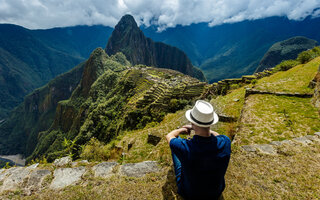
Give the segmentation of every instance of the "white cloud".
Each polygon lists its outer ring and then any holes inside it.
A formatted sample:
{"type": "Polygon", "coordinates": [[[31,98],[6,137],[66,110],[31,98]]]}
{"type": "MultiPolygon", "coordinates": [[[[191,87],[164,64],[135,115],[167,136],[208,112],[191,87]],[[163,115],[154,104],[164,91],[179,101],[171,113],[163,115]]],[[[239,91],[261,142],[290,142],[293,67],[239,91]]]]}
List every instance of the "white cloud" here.
{"type": "Polygon", "coordinates": [[[109,26],[114,26],[123,15],[128,13],[133,15],[139,24],[144,24],[148,26],[151,24],[159,25],[159,29],[163,29],[176,26],[177,24],[188,25],[192,23],[207,22],[212,26],[224,23],[229,23],[262,18],[273,16],[286,16],[290,19],[299,20],[304,19],[307,15],[319,16],[320,0],[222,0],[0,0],[0,23],[9,23],[18,24],[30,28],[47,28],[64,26],[101,24],[109,26]]]}

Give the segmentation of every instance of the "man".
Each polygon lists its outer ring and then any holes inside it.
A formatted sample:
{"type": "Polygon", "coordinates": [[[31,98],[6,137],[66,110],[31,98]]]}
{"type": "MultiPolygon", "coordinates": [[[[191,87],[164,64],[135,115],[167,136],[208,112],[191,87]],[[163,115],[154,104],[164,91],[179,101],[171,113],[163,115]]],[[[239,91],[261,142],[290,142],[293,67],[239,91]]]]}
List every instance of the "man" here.
{"type": "Polygon", "coordinates": [[[166,137],[171,149],[179,194],[186,199],[195,199],[199,200],[212,199],[223,199],[222,194],[225,187],[225,183],[224,176],[226,172],[230,158],[231,148],[231,140],[226,136],[222,135],[210,130],[210,126],[218,122],[218,117],[210,103],[202,100],[198,100],[192,109],[187,111],[185,114],[186,118],[191,122],[191,125],[186,125],[169,133],[166,137]],[[191,129],[195,131],[195,134],[191,140],[183,139],[179,137],[180,134],[185,133],[190,134],[191,129]]]}

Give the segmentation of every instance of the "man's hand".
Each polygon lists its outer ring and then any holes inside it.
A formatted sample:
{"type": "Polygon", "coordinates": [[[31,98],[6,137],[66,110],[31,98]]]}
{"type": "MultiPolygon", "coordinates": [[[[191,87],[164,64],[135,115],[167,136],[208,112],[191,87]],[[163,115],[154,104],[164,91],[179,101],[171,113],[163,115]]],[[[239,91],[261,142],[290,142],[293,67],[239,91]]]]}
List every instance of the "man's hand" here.
{"type": "Polygon", "coordinates": [[[192,125],[188,125],[190,124],[182,126],[182,128],[186,128],[187,130],[187,134],[190,135],[191,131],[192,129],[193,131],[192,125]]]}
{"type": "Polygon", "coordinates": [[[179,136],[179,134],[184,134],[182,133],[190,134],[191,129],[192,131],[192,126],[190,125],[184,125],[183,127],[172,131],[168,134],[167,133],[166,138],[169,144],[170,142],[170,140],[179,136]]]}

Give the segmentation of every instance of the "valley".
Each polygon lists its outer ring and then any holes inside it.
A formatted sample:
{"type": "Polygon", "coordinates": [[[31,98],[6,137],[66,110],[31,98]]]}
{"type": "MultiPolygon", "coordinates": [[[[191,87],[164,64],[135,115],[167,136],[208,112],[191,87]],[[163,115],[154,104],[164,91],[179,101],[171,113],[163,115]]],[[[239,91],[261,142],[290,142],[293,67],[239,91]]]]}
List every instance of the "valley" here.
{"type": "MultiPolygon", "coordinates": [[[[5,168],[0,169],[0,198],[15,199],[182,199],[177,193],[170,149],[164,136],[169,132],[188,123],[184,113],[199,99],[207,100],[212,104],[220,119],[211,129],[230,138],[232,142],[231,160],[226,175],[226,188],[223,194],[226,199],[319,199],[320,194],[318,189],[320,168],[320,49],[315,41],[299,37],[288,41],[306,41],[311,44],[310,48],[293,51],[296,56],[279,60],[271,65],[263,65],[259,72],[253,73],[258,65],[256,53],[254,65],[236,70],[224,79],[214,83],[205,82],[205,75],[210,77],[209,67],[202,70],[195,67],[184,52],[174,47],[146,38],[131,16],[126,15],[120,21],[111,35],[106,48],[95,48],[88,58],[69,71],[63,73],[24,97],[24,101],[15,108],[5,120],[0,122],[0,154],[9,154],[0,158],[5,168]],[[26,157],[26,167],[9,166],[15,163],[5,163],[10,160],[22,165],[23,159],[20,154],[26,157]]],[[[276,48],[272,48],[264,55],[275,54],[269,61],[284,52],[269,53],[276,48]]],[[[295,50],[296,46],[290,42],[289,47],[281,50],[295,50]]],[[[256,52],[268,51],[267,44],[256,52]]],[[[220,52],[225,60],[229,54],[225,52],[220,52]]],[[[207,63],[219,63],[217,58],[207,63]]],[[[181,136],[189,139],[193,134],[181,136]]],[[[226,74],[230,69],[221,68],[226,74]]],[[[226,47],[232,56],[232,48],[226,47]]],[[[59,50],[71,48],[67,45],[59,50]]]]}

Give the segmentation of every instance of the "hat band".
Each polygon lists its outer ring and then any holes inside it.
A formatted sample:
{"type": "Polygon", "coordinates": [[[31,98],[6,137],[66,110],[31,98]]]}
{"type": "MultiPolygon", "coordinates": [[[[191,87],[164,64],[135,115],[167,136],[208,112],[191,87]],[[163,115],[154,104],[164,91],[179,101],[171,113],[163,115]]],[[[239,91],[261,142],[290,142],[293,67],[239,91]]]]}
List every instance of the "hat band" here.
{"type": "Polygon", "coordinates": [[[213,120],[209,122],[203,122],[199,121],[193,117],[192,113],[190,111],[190,116],[193,121],[201,125],[211,125],[212,124],[214,120],[213,120]]]}

